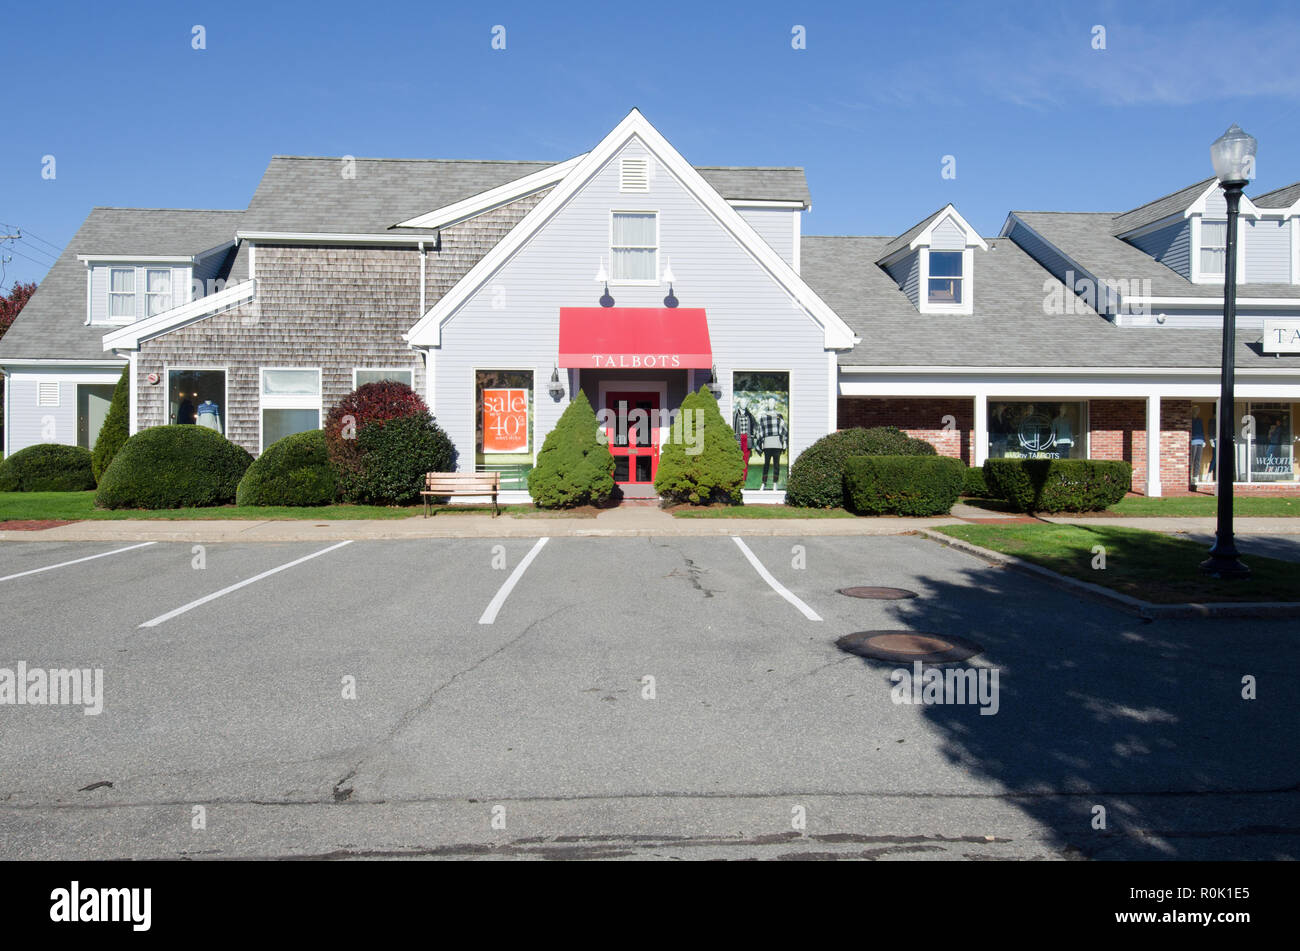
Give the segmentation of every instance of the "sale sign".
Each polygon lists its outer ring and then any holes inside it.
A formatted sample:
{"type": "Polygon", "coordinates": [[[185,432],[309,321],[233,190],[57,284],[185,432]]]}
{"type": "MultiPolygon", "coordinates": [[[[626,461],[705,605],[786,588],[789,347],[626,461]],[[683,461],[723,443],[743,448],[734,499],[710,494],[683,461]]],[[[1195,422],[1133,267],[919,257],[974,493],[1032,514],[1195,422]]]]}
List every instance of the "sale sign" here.
{"type": "Polygon", "coordinates": [[[523,388],[504,388],[492,389],[484,388],[483,393],[483,453],[529,453],[528,400],[528,390],[523,388]]]}

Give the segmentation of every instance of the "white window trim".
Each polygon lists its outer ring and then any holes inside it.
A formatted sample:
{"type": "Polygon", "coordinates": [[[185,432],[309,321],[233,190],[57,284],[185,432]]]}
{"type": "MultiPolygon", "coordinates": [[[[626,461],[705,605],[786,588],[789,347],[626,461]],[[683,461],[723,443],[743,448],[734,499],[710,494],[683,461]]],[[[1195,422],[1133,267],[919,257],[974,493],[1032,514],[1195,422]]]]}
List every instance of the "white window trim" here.
{"type": "MultiPolygon", "coordinates": [[[[609,268],[611,286],[659,286],[662,282],[660,278],[661,230],[660,213],[658,209],[641,209],[620,208],[611,210],[609,218],[609,238],[608,242],[610,263],[609,268]],[[615,249],[613,227],[615,216],[620,214],[652,214],[655,218],[655,255],[654,268],[655,278],[651,280],[639,280],[617,279],[613,277],[613,265],[615,249]]],[[[646,248],[651,247],[646,245],[618,245],[619,248],[646,248]]]]}
{"type": "Polygon", "coordinates": [[[317,429],[323,428],[323,420],[322,370],[318,367],[286,366],[258,366],[259,384],[258,429],[259,454],[265,451],[263,415],[265,409],[313,409],[317,411],[318,419],[317,429]],[[274,371],[310,371],[316,374],[316,395],[267,395],[264,391],[264,372],[269,370],[274,371]]]}
{"type": "MultiPolygon", "coordinates": [[[[162,399],[162,425],[170,425],[170,373],[174,371],[181,372],[221,372],[223,376],[223,402],[221,407],[223,431],[222,435],[229,438],[229,395],[230,375],[229,366],[183,365],[174,365],[164,364],[160,385],[164,388],[162,399]]],[[[135,391],[133,374],[132,394],[135,391]]]]}
{"type": "Polygon", "coordinates": [[[352,389],[354,390],[358,387],[357,376],[359,372],[405,373],[410,375],[411,381],[408,385],[414,390],[415,374],[414,368],[410,367],[372,367],[364,366],[362,367],[354,367],[352,371],[352,389]]]}
{"type": "MultiPolygon", "coordinates": [[[[975,286],[973,268],[973,249],[968,246],[962,250],[962,302],[955,304],[930,303],[929,298],[929,284],[930,276],[929,255],[931,250],[928,246],[920,249],[921,253],[918,266],[918,310],[924,314],[943,314],[972,315],[975,286]]],[[[954,249],[934,249],[942,253],[956,253],[954,249]]]]}
{"type": "Polygon", "coordinates": [[[144,314],[145,318],[156,316],[169,310],[174,306],[175,283],[175,271],[169,267],[144,267],[144,287],[145,303],[144,314]],[[167,292],[149,291],[149,277],[150,273],[165,273],[167,277],[167,292]],[[163,308],[155,313],[150,313],[150,300],[156,297],[165,297],[163,308]]]}
{"type": "Polygon", "coordinates": [[[109,266],[107,278],[105,321],[112,324],[127,324],[135,321],[139,314],[139,269],[134,267],[127,267],[109,266]],[[112,291],[113,275],[117,270],[132,273],[133,287],[132,292],[112,291]],[[132,312],[130,316],[113,316],[113,297],[128,297],[132,297],[132,312]]]}

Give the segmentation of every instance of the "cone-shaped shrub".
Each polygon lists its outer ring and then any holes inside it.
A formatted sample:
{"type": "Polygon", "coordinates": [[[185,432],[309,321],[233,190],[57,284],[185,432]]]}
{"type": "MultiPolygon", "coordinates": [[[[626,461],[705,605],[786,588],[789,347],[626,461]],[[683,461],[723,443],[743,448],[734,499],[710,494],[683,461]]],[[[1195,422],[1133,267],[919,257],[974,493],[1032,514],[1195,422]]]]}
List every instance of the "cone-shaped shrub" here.
{"type": "Polygon", "coordinates": [[[579,391],[562,414],[555,427],[546,437],[535,466],[528,474],[529,492],[535,504],[542,508],[565,508],[588,504],[602,504],[612,496],[615,486],[613,478],[614,458],[600,437],[596,416],[585,394],[579,391]]]}
{"type": "Polygon", "coordinates": [[[669,441],[661,451],[655,484],[656,492],[670,501],[706,504],[713,502],[740,502],[744,471],[744,461],[733,430],[722,417],[717,402],[706,387],[702,386],[698,392],[687,395],[671,428],[669,441]]]}
{"type": "Polygon", "coordinates": [[[54,443],[42,443],[30,446],[14,453],[0,463],[0,491],[9,492],[66,491],[83,491],[95,488],[95,481],[91,468],[91,453],[84,448],[54,443]]]}
{"type": "Polygon", "coordinates": [[[786,501],[788,505],[825,508],[844,507],[844,467],[848,459],[857,456],[900,455],[936,455],[936,450],[929,442],[911,437],[893,426],[866,429],[856,428],[837,431],[819,439],[796,458],[790,468],[787,483],[786,501]]]}
{"type": "Polygon", "coordinates": [[[97,436],[92,455],[92,468],[96,483],[100,480],[114,457],[129,436],[129,407],[131,382],[129,376],[129,366],[123,372],[115,388],[108,413],[97,436]]]}
{"type": "Polygon", "coordinates": [[[271,445],[253,462],[239,483],[236,498],[238,506],[305,506],[324,505],[333,502],[336,491],[336,477],[329,461],[324,430],[311,430],[282,438],[271,445]]]}

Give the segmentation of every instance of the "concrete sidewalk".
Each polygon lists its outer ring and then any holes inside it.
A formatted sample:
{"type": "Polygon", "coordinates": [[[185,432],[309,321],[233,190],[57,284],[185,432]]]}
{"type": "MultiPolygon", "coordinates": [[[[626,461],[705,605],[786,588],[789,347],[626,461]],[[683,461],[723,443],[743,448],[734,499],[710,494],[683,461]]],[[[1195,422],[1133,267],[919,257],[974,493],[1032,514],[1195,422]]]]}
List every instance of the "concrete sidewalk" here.
{"type": "Polygon", "coordinates": [[[960,518],[879,518],[767,519],[675,518],[664,510],[649,506],[626,506],[603,511],[594,518],[553,516],[524,517],[459,514],[391,520],[340,520],[316,522],[311,520],[89,520],[41,530],[0,532],[0,541],[184,541],[203,542],[256,541],[280,542],[431,538],[635,537],[644,536],[702,537],[711,536],[852,536],[905,534],[919,529],[963,523],[960,518]]]}

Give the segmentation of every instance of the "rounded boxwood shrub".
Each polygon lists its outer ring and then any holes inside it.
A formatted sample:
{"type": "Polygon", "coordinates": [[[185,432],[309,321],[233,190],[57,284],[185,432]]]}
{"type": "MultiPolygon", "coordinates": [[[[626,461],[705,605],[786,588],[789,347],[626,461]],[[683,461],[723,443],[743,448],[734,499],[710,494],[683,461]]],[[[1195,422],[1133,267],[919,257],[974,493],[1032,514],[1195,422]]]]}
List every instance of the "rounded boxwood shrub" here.
{"type": "Polygon", "coordinates": [[[123,373],[116,385],[108,413],[97,436],[92,455],[92,467],[95,480],[100,480],[116,454],[129,436],[129,421],[130,381],[128,368],[123,368],[123,373]]]}
{"type": "Polygon", "coordinates": [[[357,441],[361,462],[361,472],[352,494],[356,501],[377,505],[406,505],[420,501],[426,473],[454,471],[457,453],[451,440],[428,412],[370,424],[358,432],[357,441]]]}
{"type": "Polygon", "coordinates": [[[544,441],[535,466],[527,474],[529,494],[539,508],[567,508],[585,504],[599,505],[608,501],[615,490],[613,475],[615,462],[606,444],[602,441],[596,416],[585,394],[579,389],[544,441]]]}
{"type": "Polygon", "coordinates": [[[0,491],[14,492],[61,491],[83,491],[96,488],[90,451],[82,447],[51,443],[41,443],[22,449],[0,462],[0,491]]]}
{"type": "Polygon", "coordinates": [[[127,439],[101,478],[95,504],[102,508],[162,509],[221,505],[233,502],[241,479],[253,461],[248,452],[207,427],[191,424],[179,424],[148,428],[127,439]]]}
{"type": "Polygon", "coordinates": [[[819,439],[795,459],[789,470],[785,504],[805,507],[832,508],[843,506],[844,465],[849,458],[857,456],[902,455],[936,455],[934,446],[923,440],[911,437],[895,427],[855,428],[837,431],[819,439]]]}
{"type": "Polygon", "coordinates": [[[947,514],[958,498],[965,484],[966,466],[960,459],[944,456],[901,455],[897,456],[853,456],[844,463],[844,495],[846,507],[858,515],[934,516],[947,514]]]}
{"type": "Polygon", "coordinates": [[[741,502],[745,463],[733,429],[722,417],[716,400],[705,385],[697,391],[686,396],[670,430],[670,438],[661,451],[655,482],[655,491],[670,501],[703,504],[741,502]]]}
{"type": "Polygon", "coordinates": [[[1132,468],[1130,463],[1116,460],[990,459],[984,464],[985,477],[991,496],[1006,501],[1013,510],[1027,513],[1100,511],[1121,500],[1131,488],[1132,468]]]}
{"type": "Polygon", "coordinates": [[[349,502],[363,502],[378,495],[365,481],[361,435],[369,427],[383,424],[391,420],[413,416],[429,416],[428,406],[411,387],[397,381],[379,381],[362,385],[343,397],[327,414],[324,426],[329,457],[335,469],[339,499],[349,502]]]}
{"type": "Polygon", "coordinates": [[[272,444],[250,466],[238,484],[236,502],[242,506],[309,506],[329,504],[334,500],[338,483],[328,455],[325,434],[322,430],[311,430],[285,437],[272,444]]]}

